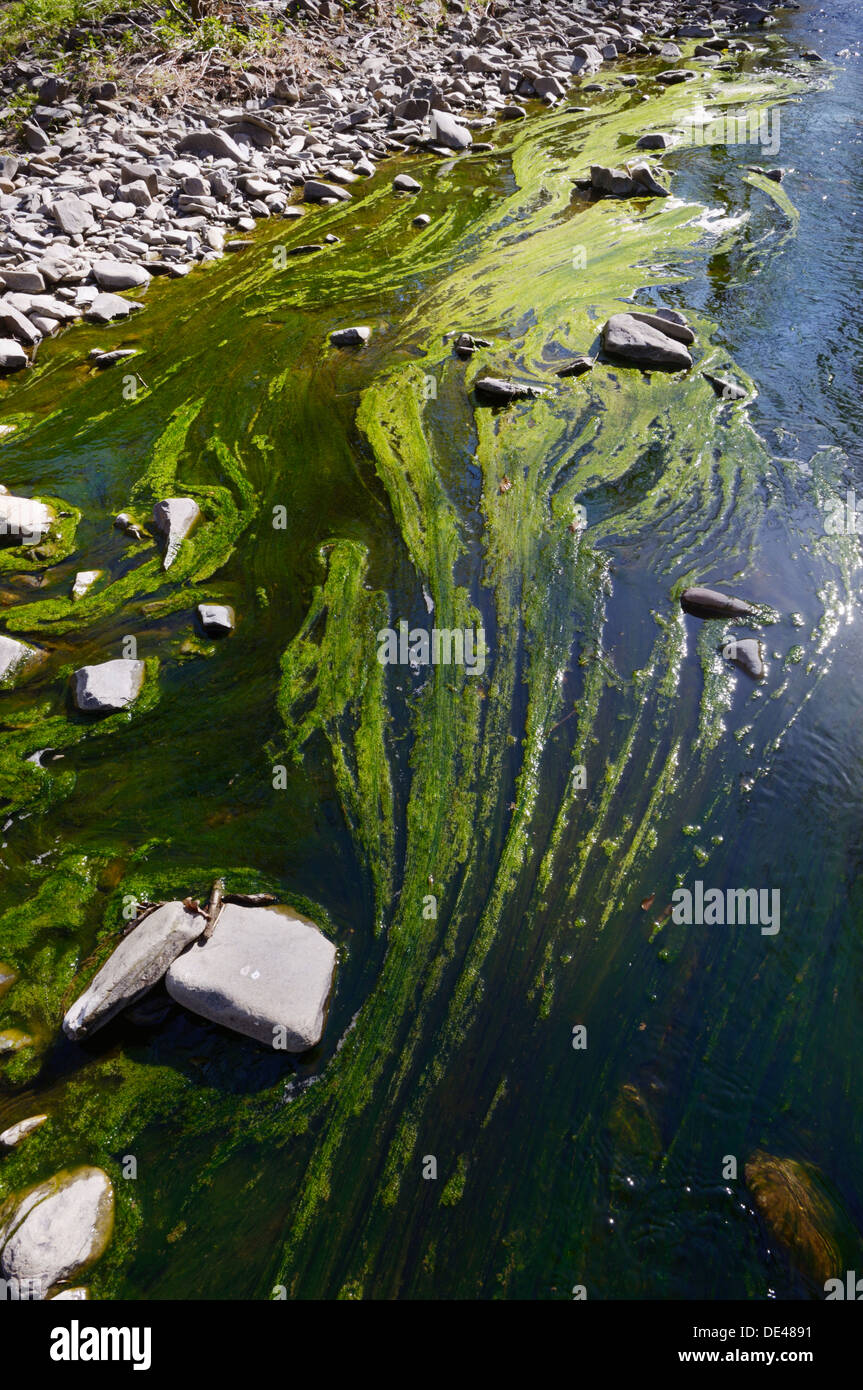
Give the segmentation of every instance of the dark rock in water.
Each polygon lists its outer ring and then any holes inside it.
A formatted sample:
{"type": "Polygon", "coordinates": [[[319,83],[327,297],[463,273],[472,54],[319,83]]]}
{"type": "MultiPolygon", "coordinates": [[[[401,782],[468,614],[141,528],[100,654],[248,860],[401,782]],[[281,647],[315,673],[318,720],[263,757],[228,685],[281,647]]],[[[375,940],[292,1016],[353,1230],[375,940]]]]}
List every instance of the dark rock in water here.
{"type": "Polygon", "coordinates": [[[779,168],[774,168],[769,170],[765,171],[765,176],[769,179],[778,183],[782,182],[784,175],[784,171],[779,168]]]}
{"type": "Polygon", "coordinates": [[[371,328],[364,326],[353,326],[330,332],[330,345],[341,347],[362,345],[368,342],[371,336],[371,328]]]}
{"type": "Polygon", "coordinates": [[[542,388],[492,377],[482,377],[475,380],[474,387],[478,397],[484,404],[502,405],[519,400],[536,398],[546,393],[542,388]]]}
{"type": "Polygon", "coordinates": [[[671,147],[673,143],[672,137],[663,133],[652,133],[647,133],[640,137],[636,143],[636,149],[663,150],[671,147]]]}
{"type": "Polygon", "coordinates": [[[647,165],[641,164],[633,166],[632,177],[640,191],[647,192],[650,196],[663,197],[670,196],[670,190],[663,185],[659,183],[647,165]]]}
{"type": "Polygon", "coordinates": [[[708,588],[698,587],[689,587],[681,594],[680,603],[686,613],[702,618],[716,618],[741,617],[751,615],[754,611],[751,605],[743,601],[726,595],[708,588]]]}
{"type": "Polygon", "coordinates": [[[421,183],[407,174],[401,173],[396,176],[393,181],[393,187],[394,191],[402,191],[410,193],[417,193],[421,191],[422,187],[421,183]]]}
{"type": "Polygon", "coordinates": [[[595,191],[617,197],[669,196],[669,191],[655,179],[647,165],[640,164],[633,167],[631,171],[595,165],[590,168],[590,185],[595,191]]]}
{"type": "Polygon", "coordinates": [[[472,355],[478,348],[491,346],[490,340],[474,336],[468,333],[460,333],[456,339],[454,345],[454,350],[459,357],[466,358],[472,355]]]}
{"type": "Polygon", "coordinates": [[[640,322],[632,314],[619,314],[611,317],[604,326],[602,332],[602,346],[608,354],[644,367],[658,367],[675,369],[692,367],[692,359],[684,344],[649,323],[640,322]]]}
{"type": "Polygon", "coordinates": [[[760,1213],[772,1236],[786,1248],[797,1267],[822,1287],[830,1278],[840,1275],[841,1259],[835,1235],[837,1215],[826,1193],[821,1188],[821,1179],[817,1169],[788,1158],[779,1158],[762,1151],[756,1151],[745,1165],[746,1182],[754,1197],[760,1213]]]}
{"type": "Polygon", "coordinates": [[[555,370],[558,377],[579,376],[592,370],[595,364],[595,359],[586,355],[580,355],[571,360],[555,370]]]}
{"type": "Polygon", "coordinates": [[[424,227],[429,225],[431,221],[431,218],[429,214],[422,213],[417,215],[412,221],[412,225],[419,227],[424,227]]]}
{"type": "Polygon", "coordinates": [[[118,529],[138,540],[143,540],[147,538],[146,532],[137,524],[129,514],[125,513],[121,513],[116,516],[113,525],[118,529]]]}
{"type": "Polygon", "coordinates": [[[722,648],[722,654],[754,680],[761,680],[765,673],[765,668],[761,653],[760,642],[756,639],[732,639],[725,642],[722,648]]]}
{"type": "Polygon", "coordinates": [[[509,105],[504,107],[500,114],[502,120],[517,120],[526,118],[527,113],[524,107],[516,105],[509,105]]]}
{"type": "Polygon", "coordinates": [[[746,398],[747,394],[746,390],[735,383],[714,375],[705,371],[702,374],[712,387],[716,395],[726,400],[741,400],[746,398]]]}
{"type": "MultiPolygon", "coordinates": [[[[309,243],[289,248],[287,254],[292,255],[301,255],[308,254],[320,251],[324,249],[323,243],[309,243]]],[[[226,244],[229,248],[231,243],[226,244]]]]}
{"type": "Polygon", "coordinates": [[[305,181],[303,191],[303,200],[307,202],[320,202],[329,200],[344,201],[350,200],[351,196],[350,192],[342,186],[337,184],[330,184],[317,180],[311,179],[305,181]]]}

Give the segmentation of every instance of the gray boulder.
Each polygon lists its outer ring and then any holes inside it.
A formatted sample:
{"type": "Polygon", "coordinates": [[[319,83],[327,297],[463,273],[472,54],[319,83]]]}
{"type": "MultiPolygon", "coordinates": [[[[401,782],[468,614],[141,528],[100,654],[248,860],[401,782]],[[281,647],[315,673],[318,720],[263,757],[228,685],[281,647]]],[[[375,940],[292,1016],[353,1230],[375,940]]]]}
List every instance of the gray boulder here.
{"type": "Polygon", "coordinates": [[[607,354],[642,366],[677,368],[690,368],[693,362],[685,345],[649,324],[640,322],[632,314],[616,314],[607,321],[602,330],[602,345],[607,354]]]}
{"type": "Polygon", "coordinates": [[[303,193],[304,202],[320,202],[330,199],[341,201],[350,200],[351,195],[347,188],[340,185],[327,183],[313,179],[309,179],[304,182],[303,193]]]}
{"type": "Polygon", "coordinates": [[[74,235],[87,232],[95,226],[95,218],[93,210],[90,204],[72,195],[66,195],[55,202],[51,209],[52,215],[63,233],[67,235],[74,235]]]}
{"type": "Polygon", "coordinates": [[[687,324],[683,315],[674,310],[660,309],[654,313],[632,310],[629,316],[637,322],[645,324],[658,330],[682,343],[689,345],[695,343],[695,334],[687,324]]]}
{"type": "Polygon", "coordinates": [[[118,711],[133,703],[142,688],[145,676],[145,667],[142,661],[120,658],[96,665],[84,666],[73,673],[72,688],[74,703],[80,711],[90,713],[104,713],[118,711]]]}
{"type": "Polygon", "coordinates": [[[449,113],[438,110],[432,110],[430,120],[430,138],[433,143],[457,150],[468,149],[472,143],[472,136],[470,130],[458,122],[454,116],[449,113]]]}
{"type": "Polygon", "coordinates": [[[44,655],[39,650],[4,634],[0,634],[0,687],[10,684],[44,655]]]}
{"type": "Polygon", "coordinates": [[[110,1240],[113,1225],[114,1197],[110,1179],[102,1169],[88,1166],[61,1172],[29,1189],[19,1197],[9,1199],[0,1213],[0,1274],[7,1280],[34,1281],[40,1298],[46,1297],[50,1289],[90,1265],[102,1255],[110,1240]]]}
{"type": "Polygon", "coordinates": [[[96,295],[86,312],[86,318],[96,323],[107,323],[119,318],[126,318],[134,308],[144,307],[132,301],[124,299],[113,293],[106,292],[96,295]]]}
{"type": "Polygon", "coordinates": [[[545,394],[543,388],[487,376],[478,378],[474,383],[474,388],[480,401],[487,404],[504,405],[514,401],[535,398],[545,394]]]}
{"type": "Polygon", "coordinates": [[[171,964],[190,943],[200,936],[207,922],[199,914],[187,911],[181,902],[167,902],[149,914],[123,938],[81,996],[73,1003],[63,1019],[63,1032],[73,1041],[96,1032],[120,1011],[138,1000],[163,977],[171,964]]]}
{"type": "Polygon", "coordinates": [[[207,129],[191,132],[183,138],[177,146],[177,153],[189,152],[204,155],[211,155],[217,159],[228,158],[239,164],[246,164],[246,156],[229,134],[215,129],[207,129]]]}
{"type": "Polygon", "coordinates": [[[152,516],[154,525],[159,532],[167,538],[163,566],[166,570],[173,564],[182,542],[200,518],[201,513],[197,503],[191,498],[171,498],[158,502],[153,510],[152,516]]]}
{"type": "Polygon", "coordinates": [[[99,286],[104,290],[117,291],[148,285],[151,279],[149,272],[141,266],[110,259],[103,259],[95,262],[93,266],[93,274],[99,286]]]}
{"type": "Polygon", "coordinates": [[[167,971],[166,987],[174,1000],[198,1015],[270,1046],[284,1044],[286,1051],[300,1052],[316,1045],[322,1037],[325,1011],[335,969],[336,948],[316,927],[287,908],[253,907],[225,904],[209,940],[180,956],[167,971]]]}
{"type": "Polygon", "coordinates": [[[393,181],[393,189],[396,191],[402,191],[410,193],[417,193],[421,191],[422,187],[421,183],[410,176],[403,173],[397,175],[393,181]]]}
{"type": "Polygon", "coordinates": [[[16,340],[0,338],[0,372],[7,373],[20,370],[27,366],[28,359],[23,347],[16,340]]]}

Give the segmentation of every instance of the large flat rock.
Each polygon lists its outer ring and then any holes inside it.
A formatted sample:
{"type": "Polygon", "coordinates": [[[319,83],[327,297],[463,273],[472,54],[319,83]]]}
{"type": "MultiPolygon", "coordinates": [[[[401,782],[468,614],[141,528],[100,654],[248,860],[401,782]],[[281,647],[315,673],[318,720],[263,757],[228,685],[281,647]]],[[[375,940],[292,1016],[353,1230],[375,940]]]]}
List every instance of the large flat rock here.
{"type": "Polygon", "coordinates": [[[602,330],[602,346],[609,355],[646,367],[689,368],[692,364],[692,359],[685,345],[649,323],[642,322],[629,314],[617,314],[608,319],[602,330]]]}
{"type": "Polygon", "coordinates": [[[325,1009],[330,992],[336,960],[336,947],[312,924],[301,919],[289,908],[247,907],[227,903],[222,910],[210,940],[193,947],[172,964],[166,975],[166,988],[175,1001],[202,1017],[271,1046],[280,1041],[279,1029],[284,1029],[284,1050],[301,1052],[317,1044],[323,1033],[325,1009]]]}
{"type": "Polygon", "coordinates": [[[200,518],[201,513],[196,501],[191,498],[168,498],[157,503],[153,510],[153,523],[156,528],[166,539],[166,546],[163,564],[164,569],[169,568],[176,558],[182,542],[200,518]]]}
{"type": "Polygon", "coordinates": [[[190,943],[199,937],[207,922],[198,914],[187,911],[181,902],[167,902],[146,917],[123,938],[81,996],[74,1002],[63,1020],[63,1030],[67,1037],[77,1040],[98,1030],[119,1012],[140,998],[163,977],[171,964],[190,943]]]}
{"type": "Polygon", "coordinates": [[[19,1197],[10,1199],[0,1211],[0,1274],[5,1280],[35,1281],[39,1297],[45,1298],[52,1287],[75,1274],[100,1257],[109,1242],[113,1224],[114,1201],[112,1185],[106,1173],[98,1167],[82,1167],[59,1173],[29,1189],[19,1197]]]}
{"type": "Polygon", "coordinates": [[[85,666],[75,671],[72,678],[73,698],[77,708],[85,713],[102,713],[118,711],[126,707],[136,699],[144,682],[145,669],[144,662],[122,658],[95,665],[85,666]]]}

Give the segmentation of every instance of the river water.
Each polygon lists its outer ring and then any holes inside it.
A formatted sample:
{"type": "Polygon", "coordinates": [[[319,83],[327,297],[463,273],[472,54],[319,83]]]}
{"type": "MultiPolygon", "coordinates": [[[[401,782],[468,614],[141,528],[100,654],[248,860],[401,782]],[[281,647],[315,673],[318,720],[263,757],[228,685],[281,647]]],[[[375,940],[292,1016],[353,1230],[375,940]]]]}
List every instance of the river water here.
{"type": "Polygon", "coordinates": [[[539,111],[494,133],[492,153],[405,164],[424,186],[417,200],[393,196],[385,169],[347,205],[261,228],[252,247],[177,283],[152,285],[145,312],[124,328],[76,328],[40,350],[36,371],[3,384],[2,482],[81,512],[48,561],[2,552],[3,626],[49,652],[36,678],[3,698],[1,958],[17,975],[0,1004],[0,1023],[31,1038],[0,1070],[0,1123],[45,1109],[52,1119],[2,1164],[0,1196],[77,1162],[99,1163],[114,1179],[118,1215],[111,1249],[89,1278],[94,1296],[129,1298],[572,1298],[792,1298],[824,1297],[798,1246],[764,1221],[744,1172],[757,1152],[803,1164],[829,1202],[841,1268],[855,1268],[863,1219],[859,1085],[863,991],[860,890],[861,649],[857,537],[825,533],[825,510],[863,484],[861,444],[859,20],[850,4],[787,13],[739,64],[663,93],[639,63],[640,90],[604,75],[580,111],[539,111]],[[125,897],[203,896],[217,873],[236,891],[271,891],[310,914],[341,948],[336,989],[321,1047],[293,1061],[173,1010],[151,1027],[120,1020],[82,1047],[63,1040],[58,1020],[120,924],[125,897]],[[672,125],[701,100],[713,111],[780,112],[780,147],[684,144],[665,158],[673,199],[592,203],[572,185],[591,163],[624,159],[643,129],[672,125]],[[589,377],[556,379],[553,365],[596,346],[603,319],[628,303],[683,309],[699,335],[694,371],[674,376],[599,363],[589,377]],[[130,636],[150,664],[146,693],[131,711],[95,723],[69,710],[66,677],[77,665],[124,654],[130,636]],[[430,626],[485,629],[486,669],[380,667],[377,632],[388,625],[430,626]],[[150,542],[134,544],[110,526],[118,510],[146,511],[163,495],[195,495],[206,520],[166,577],[150,542]],[[676,886],[778,892],[779,926],[676,924],[667,910],[676,886]],[[701,623],[680,613],[679,591],[700,581],[763,604],[755,627],[701,623]],[[483,369],[545,384],[548,395],[496,412],[474,406],[469,383],[483,369]],[[238,630],[219,644],[194,634],[192,609],[203,598],[234,604],[238,630]],[[756,686],[721,657],[725,637],[761,636],[768,675],[756,686]],[[85,365],[92,346],[138,346],[139,382],[85,365]],[[360,353],[329,349],[329,330],[361,322],[374,333],[360,353]],[[467,328],[493,341],[466,365],[443,338],[467,328]],[[700,367],[745,385],[744,405],[718,400],[700,367]],[[327,230],[340,242],[314,257],[281,252],[327,230]],[[68,601],[76,570],[105,571],[87,600],[68,601]],[[781,186],[747,172],[752,163],[786,170],[781,186]],[[827,64],[798,60],[812,46],[827,64]]]}

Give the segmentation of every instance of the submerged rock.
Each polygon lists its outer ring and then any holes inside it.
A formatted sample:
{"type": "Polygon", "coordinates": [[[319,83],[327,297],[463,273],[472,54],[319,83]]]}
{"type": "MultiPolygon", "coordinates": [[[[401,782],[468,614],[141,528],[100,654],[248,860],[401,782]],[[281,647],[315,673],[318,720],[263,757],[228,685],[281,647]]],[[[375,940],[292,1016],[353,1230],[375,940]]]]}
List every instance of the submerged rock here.
{"type": "Polygon", "coordinates": [[[616,314],[608,320],[602,330],[602,344],[607,353],[642,366],[651,366],[677,369],[691,367],[692,359],[685,346],[668,333],[638,319],[633,314],[616,314]]]}
{"type": "Polygon", "coordinates": [[[759,640],[752,638],[746,639],[730,639],[723,645],[722,652],[724,656],[750,677],[754,680],[761,680],[765,674],[765,668],[761,652],[761,646],[759,640]]]}
{"type": "Polygon", "coordinates": [[[470,357],[479,347],[491,347],[491,341],[480,337],[464,332],[455,337],[454,350],[457,355],[463,358],[470,357]]]}
{"type": "Polygon", "coordinates": [[[181,544],[201,516],[197,502],[191,498],[171,498],[160,501],[154,508],[152,515],[154,525],[158,531],[166,537],[166,547],[163,566],[166,570],[172,565],[178,553],[181,544]]]}
{"type": "Polygon", "coordinates": [[[330,343],[334,346],[353,346],[362,345],[368,342],[371,336],[371,328],[364,326],[354,326],[330,332],[330,343]]]}
{"type": "Polygon", "coordinates": [[[726,595],[708,588],[694,586],[682,591],[680,602],[685,612],[701,618],[724,618],[750,615],[754,611],[751,605],[744,601],[726,595]]]}
{"type": "Polygon", "coordinates": [[[590,186],[596,191],[615,197],[669,196],[669,190],[658,182],[646,164],[638,164],[628,171],[617,168],[593,165],[590,171],[590,186]]]}
{"type": "Polygon", "coordinates": [[[71,596],[73,601],[77,601],[85,595],[102,574],[101,570],[79,571],[75,577],[71,596]]]}
{"type": "Polygon", "coordinates": [[[202,916],[185,908],[182,902],[167,902],[151,912],[122,939],[81,996],[73,1004],[63,1019],[63,1031],[72,1041],[88,1036],[102,1027],[120,1011],[138,1000],[163,977],[176,957],[200,935],[206,924],[202,916]]]}
{"type": "Polygon", "coordinates": [[[142,661],[121,658],[95,665],[84,666],[73,673],[72,686],[74,703],[80,711],[90,713],[105,713],[118,711],[133,703],[142,688],[145,676],[145,667],[142,661]]]}
{"type": "Polygon", "coordinates": [[[167,971],[166,987],[173,1000],[197,1014],[269,1046],[278,1046],[282,1039],[286,1051],[300,1052],[317,1045],[323,1033],[325,1009],[331,988],[336,959],[336,947],[312,924],[299,918],[291,910],[268,907],[247,907],[225,903],[209,939],[180,956],[167,971]]]}
{"type": "Polygon", "coordinates": [[[5,1279],[35,1281],[41,1297],[45,1298],[51,1288],[90,1265],[102,1255],[110,1240],[113,1225],[114,1203],[113,1188],[107,1175],[101,1168],[88,1166],[59,1173],[31,1188],[17,1198],[10,1198],[0,1212],[0,1273],[5,1279]]]}
{"type": "Polygon", "coordinates": [[[45,1114],[40,1114],[23,1119],[0,1133],[0,1149],[10,1149],[16,1146],[21,1140],[41,1126],[49,1117],[45,1114]]]}
{"type": "Polygon", "coordinates": [[[101,370],[111,367],[128,358],[138,355],[138,349],[117,349],[110,351],[93,350],[89,355],[94,367],[101,370]]]}
{"type": "Polygon", "coordinates": [[[488,404],[501,405],[520,400],[537,398],[546,393],[543,388],[492,377],[480,377],[474,383],[474,388],[480,401],[488,404]]]}
{"type": "Polygon", "coordinates": [[[712,387],[717,396],[725,400],[740,400],[745,399],[748,393],[744,388],[726,379],[714,375],[705,371],[702,374],[712,387]]]}
{"type": "Polygon", "coordinates": [[[826,1194],[819,1186],[821,1179],[817,1169],[788,1158],[780,1158],[757,1150],[745,1166],[746,1181],[771,1235],[784,1246],[797,1266],[820,1285],[840,1273],[841,1261],[834,1233],[836,1213],[826,1194]]]}

